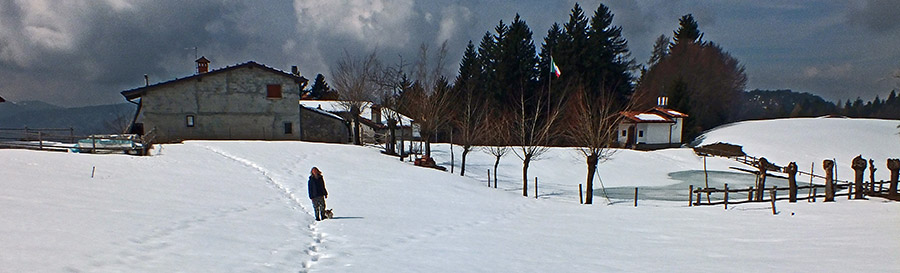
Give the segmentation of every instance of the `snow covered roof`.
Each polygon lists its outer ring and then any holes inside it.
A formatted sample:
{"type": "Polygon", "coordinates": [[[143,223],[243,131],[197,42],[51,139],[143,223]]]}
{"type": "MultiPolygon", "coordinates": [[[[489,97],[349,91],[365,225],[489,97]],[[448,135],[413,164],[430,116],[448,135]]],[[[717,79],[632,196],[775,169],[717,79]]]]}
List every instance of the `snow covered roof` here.
{"type": "MultiPolygon", "coordinates": [[[[316,109],[328,112],[333,114],[336,113],[348,112],[345,106],[341,104],[341,101],[329,100],[300,100],[299,104],[308,109],[316,109]]],[[[401,125],[409,126],[413,121],[412,119],[393,110],[385,107],[381,107],[381,120],[380,124],[383,126],[387,126],[387,117],[394,115],[399,115],[401,125]]],[[[374,118],[372,114],[372,106],[376,104],[370,102],[366,102],[361,110],[360,117],[365,119],[374,123],[374,118]]]]}
{"type": "Polygon", "coordinates": [[[688,117],[688,115],[675,110],[666,108],[656,107],[657,108],[653,108],[650,112],[655,112],[663,115],[668,117],[669,118],[681,118],[688,117]]]}
{"type": "Polygon", "coordinates": [[[655,113],[639,112],[622,112],[626,119],[634,123],[672,123],[676,122],[671,119],[655,113]]]}
{"type": "Polygon", "coordinates": [[[656,114],[652,114],[644,113],[643,114],[639,114],[635,115],[636,118],[643,121],[666,121],[666,118],[656,114]]]}

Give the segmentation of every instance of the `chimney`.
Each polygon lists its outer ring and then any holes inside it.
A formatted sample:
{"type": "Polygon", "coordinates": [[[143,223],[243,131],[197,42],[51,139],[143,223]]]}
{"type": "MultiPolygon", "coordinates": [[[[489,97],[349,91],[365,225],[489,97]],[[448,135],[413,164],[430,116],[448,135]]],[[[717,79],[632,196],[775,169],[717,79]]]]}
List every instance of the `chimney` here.
{"type": "Polygon", "coordinates": [[[145,84],[145,86],[149,86],[149,78],[147,74],[144,74],[145,84]]]}
{"type": "Polygon", "coordinates": [[[381,121],[382,114],[381,107],[377,105],[373,105],[371,108],[372,116],[372,120],[377,124],[379,124],[383,123],[381,121]]]}
{"type": "Polygon", "coordinates": [[[209,65],[210,61],[203,56],[202,56],[194,62],[198,63],[197,64],[197,74],[203,74],[208,72],[209,70],[209,65]]]}
{"type": "Polygon", "coordinates": [[[668,103],[668,97],[664,96],[660,96],[659,98],[658,96],[658,106],[662,108],[666,108],[668,103]]]}
{"type": "Polygon", "coordinates": [[[292,75],[300,77],[298,76],[300,76],[300,72],[299,71],[298,66],[291,66],[291,71],[292,75]]]}

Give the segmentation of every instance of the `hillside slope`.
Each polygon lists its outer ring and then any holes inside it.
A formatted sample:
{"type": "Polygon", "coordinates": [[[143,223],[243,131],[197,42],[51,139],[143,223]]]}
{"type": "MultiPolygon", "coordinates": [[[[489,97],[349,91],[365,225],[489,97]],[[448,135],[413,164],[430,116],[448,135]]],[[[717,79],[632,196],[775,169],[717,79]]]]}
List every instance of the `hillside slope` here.
{"type": "MultiPolygon", "coordinates": [[[[639,206],[620,201],[584,206],[577,204],[577,195],[566,191],[584,179],[577,174],[583,167],[574,149],[554,149],[534,165],[533,173],[544,182],[539,199],[521,197],[521,164],[512,154],[502,160],[500,190],[484,186],[484,153],[474,153],[471,177],[424,168],[380,154],[378,148],[297,142],[195,141],[157,146],[153,156],[96,155],[0,150],[4,178],[0,183],[0,268],[14,272],[417,272],[624,271],[628,272],[715,271],[777,271],[781,272],[890,271],[900,267],[900,260],[871,257],[872,253],[897,253],[900,249],[900,205],[879,200],[840,200],[835,203],[778,203],[775,216],[768,204],[748,204],[728,207],[687,207],[686,202],[642,200],[639,206]],[[328,205],[338,218],[315,223],[306,191],[306,178],[313,165],[323,170],[329,193],[328,205]]],[[[655,187],[681,183],[666,172],[702,169],[702,160],[683,148],[653,152],[621,151],[602,165],[604,181],[619,187],[655,187]]],[[[730,161],[709,159],[708,168],[726,173],[730,161]]],[[[438,145],[435,153],[442,161],[447,150],[438,145]]]]}

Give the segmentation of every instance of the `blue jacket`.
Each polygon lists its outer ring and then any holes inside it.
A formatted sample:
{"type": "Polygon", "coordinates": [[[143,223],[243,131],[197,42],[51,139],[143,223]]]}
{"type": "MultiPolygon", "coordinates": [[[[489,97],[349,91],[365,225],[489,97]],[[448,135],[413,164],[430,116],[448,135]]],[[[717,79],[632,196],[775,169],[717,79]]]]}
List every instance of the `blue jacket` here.
{"type": "Polygon", "coordinates": [[[312,199],[317,197],[326,196],[328,195],[324,182],[324,178],[321,176],[317,178],[311,175],[309,178],[308,183],[309,198],[312,199]]]}

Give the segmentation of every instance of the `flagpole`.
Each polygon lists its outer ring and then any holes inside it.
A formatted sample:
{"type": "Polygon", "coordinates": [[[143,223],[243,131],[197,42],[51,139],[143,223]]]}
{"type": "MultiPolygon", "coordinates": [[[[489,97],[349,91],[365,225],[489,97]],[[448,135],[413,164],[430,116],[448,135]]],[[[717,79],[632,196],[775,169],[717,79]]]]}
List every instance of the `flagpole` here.
{"type": "Polygon", "coordinates": [[[548,75],[548,114],[550,114],[551,102],[550,104],[551,96],[552,76],[554,68],[554,63],[552,55],[552,46],[549,51],[550,51],[550,62],[548,63],[550,67],[548,75]]]}

